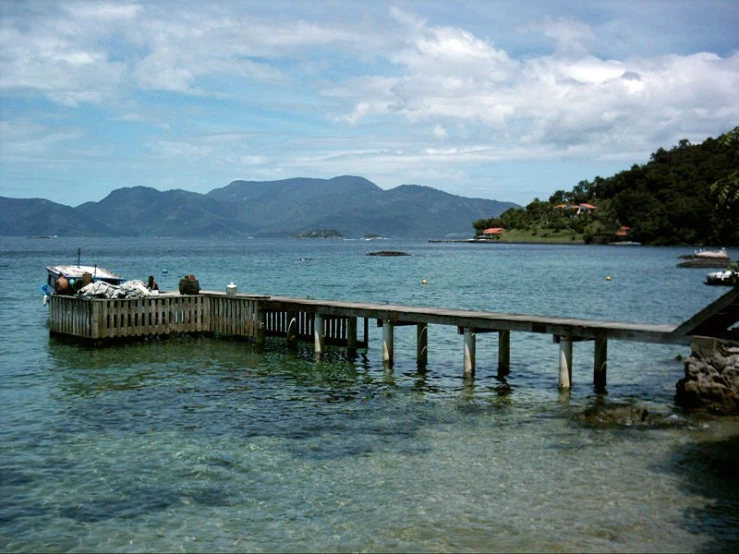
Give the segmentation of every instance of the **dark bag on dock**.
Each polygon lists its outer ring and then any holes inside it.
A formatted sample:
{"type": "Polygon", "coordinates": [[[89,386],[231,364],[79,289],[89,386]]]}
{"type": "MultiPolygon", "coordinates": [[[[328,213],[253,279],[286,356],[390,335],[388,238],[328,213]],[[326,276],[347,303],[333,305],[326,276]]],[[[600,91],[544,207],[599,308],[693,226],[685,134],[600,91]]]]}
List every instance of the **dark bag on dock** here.
{"type": "Polygon", "coordinates": [[[199,282],[194,275],[187,275],[179,281],[179,290],[180,294],[198,294],[200,290],[199,282]]]}

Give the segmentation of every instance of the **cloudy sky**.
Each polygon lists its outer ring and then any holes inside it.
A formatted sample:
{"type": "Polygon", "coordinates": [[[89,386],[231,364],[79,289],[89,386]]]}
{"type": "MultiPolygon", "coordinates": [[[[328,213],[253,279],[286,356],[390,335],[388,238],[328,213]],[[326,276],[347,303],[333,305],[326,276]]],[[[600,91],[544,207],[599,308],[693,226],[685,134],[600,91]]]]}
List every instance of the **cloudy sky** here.
{"type": "Polygon", "coordinates": [[[0,196],[48,199],[72,206],[103,199],[113,189],[138,185],[206,192],[235,180],[273,180],[299,176],[328,178],[342,174],[362,175],[385,189],[408,183],[427,185],[458,195],[526,203],[599,175],[605,177],[647,160],[654,149],[675,146],[683,137],[696,143],[739,126],[739,0],[610,0],[588,1],[404,0],[260,0],[211,2],[157,0],[134,2],[0,0],[0,196]]]}

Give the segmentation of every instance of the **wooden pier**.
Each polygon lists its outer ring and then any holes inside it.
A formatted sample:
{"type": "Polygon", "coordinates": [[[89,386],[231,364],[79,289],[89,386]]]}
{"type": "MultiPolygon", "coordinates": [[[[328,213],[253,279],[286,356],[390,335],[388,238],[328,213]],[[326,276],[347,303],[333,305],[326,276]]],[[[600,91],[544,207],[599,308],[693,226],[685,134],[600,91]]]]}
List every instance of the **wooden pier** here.
{"type": "Polygon", "coordinates": [[[350,349],[368,348],[370,318],[382,327],[382,361],[391,366],[394,360],[394,329],[400,326],[416,326],[417,347],[416,359],[419,366],[426,366],[428,358],[428,325],[454,326],[463,337],[463,369],[465,377],[474,375],[476,364],[476,335],[483,333],[498,333],[498,372],[502,377],[510,372],[511,332],[525,332],[551,335],[559,347],[559,388],[571,388],[573,343],[583,341],[594,341],[593,383],[600,389],[606,386],[608,340],[619,340],[667,344],[688,344],[692,336],[705,336],[739,342],[739,288],[734,288],[680,326],[628,323],[481,311],[308,299],[203,291],[197,295],[162,294],[140,299],[89,299],[52,295],[49,306],[49,327],[51,335],[67,336],[96,343],[186,333],[198,333],[222,337],[244,337],[263,345],[267,336],[284,337],[293,348],[300,341],[312,341],[316,358],[320,358],[329,344],[350,349]]]}

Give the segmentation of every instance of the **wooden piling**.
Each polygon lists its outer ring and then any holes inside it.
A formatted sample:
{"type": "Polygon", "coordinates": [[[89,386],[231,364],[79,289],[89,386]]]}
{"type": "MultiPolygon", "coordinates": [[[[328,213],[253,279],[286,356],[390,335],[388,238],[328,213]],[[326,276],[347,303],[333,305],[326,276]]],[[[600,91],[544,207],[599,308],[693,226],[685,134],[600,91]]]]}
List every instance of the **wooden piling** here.
{"type": "Polygon", "coordinates": [[[498,377],[504,377],[510,374],[510,331],[506,330],[502,330],[498,332],[498,377]]]}
{"type": "Polygon", "coordinates": [[[382,357],[383,363],[391,365],[393,364],[394,356],[394,324],[386,319],[383,323],[383,334],[382,357]]]}
{"type": "Polygon", "coordinates": [[[349,352],[353,354],[357,351],[357,333],[358,323],[356,317],[349,317],[347,323],[347,330],[346,345],[349,352]]]}
{"type": "Polygon", "coordinates": [[[594,348],[594,384],[597,389],[605,389],[607,378],[607,339],[601,338],[596,338],[594,348]]]}
{"type": "Polygon", "coordinates": [[[559,340],[560,346],[559,369],[559,389],[567,389],[571,388],[573,342],[569,337],[560,337],[559,340]]]}
{"type": "Polygon", "coordinates": [[[298,341],[298,331],[299,333],[298,324],[299,326],[298,317],[298,312],[290,310],[286,312],[287,325],[286,332],[286,338],[289,349],[296,349],[298,341]]]}
{"type": "Polygon", "coordinates": [[[476,334],[473,328],[464,328],[464,373],[465,377],[474,377],[476,360],[476,334]]]}
{"type": "Polygon", "coordinates": [[[325,322],[323,314],[316,313],[314,317],[314,353],[316,358],[319,359],[322,355],[324,351],[325,339],[325,322]]]}
{"type": "Polygon", "coordinates": [[[256,319],[256,343],[259,347],[263,347],[265,345],[266,339],[267,319],[266,312],[262,309],[258,308],[255,315],[256,319]]]}
{"type": "Polygon", "coordinates": [[[416,325],[417,333],[417,365],[422,368],[426,366],[428,361],[428,324],[420,323],[416,325]]]}

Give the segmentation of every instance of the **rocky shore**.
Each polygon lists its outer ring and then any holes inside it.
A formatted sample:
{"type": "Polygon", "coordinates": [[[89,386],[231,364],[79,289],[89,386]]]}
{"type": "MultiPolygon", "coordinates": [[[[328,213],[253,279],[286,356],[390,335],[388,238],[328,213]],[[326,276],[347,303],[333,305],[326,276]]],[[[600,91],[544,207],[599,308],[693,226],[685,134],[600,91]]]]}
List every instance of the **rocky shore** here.
{"type": "Polygon", "coordinates": [[[739,414],[739,347],[724,343],[716,339],[694,338],[691,342],[691,354],[685,362],[685,377],[678,382],[676,388],[676,403],[688,409],[702,409],[721,414],[739,414]]]}

